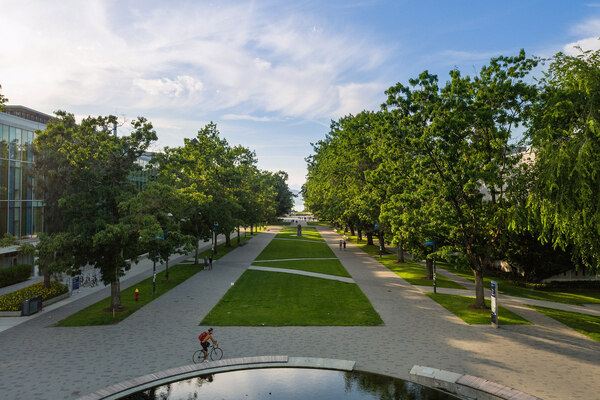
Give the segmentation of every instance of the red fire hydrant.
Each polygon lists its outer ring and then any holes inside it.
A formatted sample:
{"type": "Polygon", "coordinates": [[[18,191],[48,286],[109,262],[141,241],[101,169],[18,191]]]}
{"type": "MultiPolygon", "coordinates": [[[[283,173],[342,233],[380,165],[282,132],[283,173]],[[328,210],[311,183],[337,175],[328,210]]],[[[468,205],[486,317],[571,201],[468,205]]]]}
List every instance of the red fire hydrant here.
{"type": "Polygon", "coordinates": [[[139,289],[136,288],[135,291],[135,300],[137,303],[139,296],[139,289]]]}

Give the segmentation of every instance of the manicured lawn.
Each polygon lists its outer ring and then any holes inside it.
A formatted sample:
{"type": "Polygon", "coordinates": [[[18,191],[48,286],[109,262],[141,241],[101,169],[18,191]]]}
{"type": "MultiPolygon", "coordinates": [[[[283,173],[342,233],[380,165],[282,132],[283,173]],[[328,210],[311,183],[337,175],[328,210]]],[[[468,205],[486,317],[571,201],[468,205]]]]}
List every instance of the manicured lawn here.
{"type": "Polygon", "coordinates": [[[256,259],[257,260],[287,259],[296,258],[334,258],[335,256],[333,252],[326,243],[313,241],[291,240],[272,240],[256,259]]]}
{"type": "Polygon", "coordinates": [[[297,228],[293,227],[284,227],[274,238],[280,238],[302,240],[311,240],[324,241],[316,229],[311,227],[302,227],[302,236],[297,236],[297,228]]]}
{"type": "MultiPolygon", "coordinates": [[[[425,267],[415,262],[407,260],[405,263],[396,263],[396,255],[392,256],[386,256],[376,259],[399,276],[411,284],[422,286],[433,286],[433,280],[426,279],[427,272],[425,267]]],[[[463,286],[449,279],[438,273],[436,275],[436,283],[437,287],[446,288],[465,289],[463,286]]]]}
{"type": "Polygon", "coordinates": [[[307,225],[312,226],[329,226],[330,224],[329,222],[325,221],[307,221],[307,225]]]}
{"type": "Polygon", "coordinates": [[[78,312],[59,322],[57,325],[62,327],[75,326],[109,325],[118,323],[156,298],[169,291],[201,270],[203,268],[194,264],[179,264],[169,268],[169,282],[164,282],[164,271],[157,274],[156,281],[156,294],[152,296],[152,279],[151,277],[132,286],[126,289],[121,290],[121,301],[124,311],[115,313],[114,319],[111,311],[103,311],[110,308],[110,296],[78,312]],[[134,293],[136,288],[139,289],[139,301],[136,303],[134,293]]]}
{"type": "MultiPolygon", "coordinates": [[[[443,294],[439,294],[427,293],[427,295],[435,301],[470,325],[481,324],[491,324],[491,311],[488,309],[476,309],[468,307],[474,304],[474,297],[468,297],[443,294]]],[[[531,324],[530,322],[505,308],[500,306],[498,311],[499,325],[520,324],[531,324]]],[[[489,300],[486,300],[486,306],[490,306],[489,300]]]]}
{"type": "Polygon", "coordinates": [[[253,262],[252,265],[276,268],[294,269],[303,271],[319,273],[338,276],[349,277],[351,276],[344,268],[339,260],[335,259],[336,260],[294,260],[286,261],[264,262],[253,262]]]}
{"type": "MultiPolygon", "coordinates": [[[[484,277],[484,287],[489,288],[492,280],[498,282],[499,293],[507,295],[532,299],[549,301],[579,305],[584,304],[600,303],[600,291],[596,290],[591,290],[575,289],[568,291],[564,290],[560,291],[538,289],[516,286],[509,280],[492,277],[484,277]]],[[[453,265],[445,262],[439,262],[438,266],[474,282],[473,272],[459,269],[453,265]]]]}
{"type": "Polygon", "coordinates": [[[247,270],[199,325],[226,326],[369,326],[379,325],[383,322],[359,287],[355,284],[297,275],[282,273],[247,270]]]}
{"type": "Polygon", "coordinates": [[[587,336],[596,341],[600,342],[600,317],[584,314],[577,313],[542,307],[528,305],[532,308],[554,319],[587,336]]]}

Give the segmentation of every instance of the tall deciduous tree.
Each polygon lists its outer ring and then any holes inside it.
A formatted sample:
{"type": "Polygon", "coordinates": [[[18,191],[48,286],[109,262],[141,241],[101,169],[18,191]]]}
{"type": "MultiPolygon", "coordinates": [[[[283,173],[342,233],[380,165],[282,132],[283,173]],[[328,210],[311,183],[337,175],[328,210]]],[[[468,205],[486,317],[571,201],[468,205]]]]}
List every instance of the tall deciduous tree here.
{"type": "MultiPolygon", "coordinates": [[[[80,125],[72,126],[73,116],[62,114],[70,133],[70,139],[62,142],[61,146],[53,156],[61,160],[57,163],[66,167],[57,174],[62,178],[63,192],[58,200],[58,206],[66,224],[61,249],[57,256],[63,256],[76,269],[88,264],[100,269],[102,282],[111,285],[111,308],[116,309],[121,307],[120,292],[120,278],[130,266],[128,259],[136,259],[139,254],[139,231],[129,223],[127,210],[121,205],[135,195],[135,187],[129,179],[130,174],[139,167],[136,162],[152,141],[156,140],[156,134],[149,122],[142,117],[132,121],[132,130],[129,135],[119,137],[112,135],[112,127],[116,121],[116,117],[90,117],[83,119],[80,125]]],[[[62,124],[50,125],[50,129],[62,129],[62,124]]]]}
{"type": "Polygon", "coordinates": [[[535,180],[528,202],[533,224],[540,227],[542,242],[550,242],[556,248],[565,249],[572,245],[573,262],[596,269],[600,266],[600,50],[583,52],[575,57],[559,53],[555,56],[542,82],[544,86],[539,102],[536,106],[534,122],[528,132],[535,157],[535,180]]]}
{"type": "Polygon", "coordinates": [[[524,78],[538,62],[527,58],[523,50],[518,56],[493,58],[474,79],[462,76],[458,70],[450,71],[450,81],[443,87],[439,88],[437,77],[426,72],[409,81],[410,88],[400,84],[388,90],[387,107],[397,108],[397,113],[410,120],[410,152],[416,156],[414,161],[424,185],[429,186],[432,180],[436,190],[430,194],[433,200],[429,209],[431,218],[441,218],[448,227],[448,243],[465,255],[474,274],[476,287],[476,307],[484,308],[483,273],[502,247],[503,232],[508,226],[507,216],[512,191],[511,182],[519,160],[516,143],[512,135],[515,128],[524,122],[530,107],[536,96],[536,88],[524,82],[524,78]]]}

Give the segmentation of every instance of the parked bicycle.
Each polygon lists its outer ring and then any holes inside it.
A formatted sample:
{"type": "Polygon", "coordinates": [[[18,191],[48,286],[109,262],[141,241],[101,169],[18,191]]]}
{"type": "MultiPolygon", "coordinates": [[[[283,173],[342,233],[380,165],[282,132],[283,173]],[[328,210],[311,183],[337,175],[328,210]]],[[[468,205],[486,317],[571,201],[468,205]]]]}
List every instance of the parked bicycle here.
{"type": "MultiPolygon", "coordinates": [[[[211,344],[211,345],[208,349],[208,357],[213,361],[220,360],[223,356],[223,350],[219,347],[218,347],[213,344],[211,344]]],[[[202,349],[198,350],[193,353],[192,359],[194,363],[202,363],[204,358],[204,353],[202,349]]]]}

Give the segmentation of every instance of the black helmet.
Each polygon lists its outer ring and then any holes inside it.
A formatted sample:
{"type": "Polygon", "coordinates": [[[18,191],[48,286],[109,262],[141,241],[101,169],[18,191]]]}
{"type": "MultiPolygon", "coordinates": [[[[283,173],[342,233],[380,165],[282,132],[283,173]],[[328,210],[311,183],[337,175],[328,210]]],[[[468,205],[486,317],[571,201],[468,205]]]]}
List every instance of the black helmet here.
{"type": "Polygon", "coordinates": [[[213,328],[209,328],[208,331],[211,332],[213,331],[213,328]]]}

